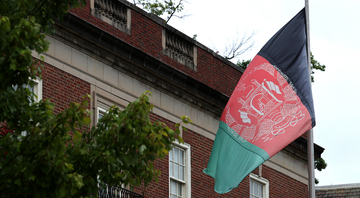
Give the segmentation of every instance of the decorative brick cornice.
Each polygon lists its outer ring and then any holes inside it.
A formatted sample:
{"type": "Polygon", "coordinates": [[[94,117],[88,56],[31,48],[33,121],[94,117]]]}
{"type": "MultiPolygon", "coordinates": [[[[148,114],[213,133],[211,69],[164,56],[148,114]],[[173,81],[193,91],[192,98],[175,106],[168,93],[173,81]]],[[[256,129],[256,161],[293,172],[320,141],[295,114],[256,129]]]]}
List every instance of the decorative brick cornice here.
{"type": "Polygon", "coordinates": [[[153,14],[147,12],[133,4],[129,1],[125,0],[117,0],[127,6],[128,8],[133,10],[142,15],[150,19],[156,23],[162,26],[167,31],[169,31],[187,41],[194,45],[196,48],[200,48],[210,54],[224,63],[229,66],[243,73],[244,69],[238,66],[220,55],[201,43],[195,40],[181,32],[176,29],[168,24],[167,24],[165,20],[153,14]]]}
{"type": "Polygon", "coordinates": [[[163,29],[163,38],[165,41],[165,45],[163,46],[163,50],[164,54],[175,60],[188,67],[196,71],[197,62],[195,61],[197,60],[196,55],[197,57],[196,47],[190,42],[175,34],[170,31],[165,31],[167,30],[163,29]]]}
{"type": "Polygon", "coordinates": [[[109,42],[105,36],[99,37],[99,41],[108,44],[113,44],[113,46],[103,46],[98,43],[91,41],[83,35],[76,33],[62,24],[56,22],[55,33],[57,39],[78,50],[111,66],[116,69],[153,87],[173,96],[178,99],[204,111],[216,118],[220,118],[223,109],[228,99],[228,97],[214,90],[209,87],[205,86],[181,72],[173,69],[169,66],[148,55],[139,54],[138,50],[130,46],[124,46],[118,39],[118,42],[109,42]],[[212,91],[216,98],[212,95],[204,95],[210,93],[212,91]]]}
{"type": "MultiPolygon", "coordinates": [[[[205,112],[215,118],[219,119],[226,104],[229,98],[228,96],[214,89],[161,61],[104,31],[73,15],[70,14],[65,17],[64,22],[57,22],[55,32],[56,36],[66,44],[75,48],[113,67],[118,70],[151,86],[205,112]]],[[[307,161],[306,155],[307,151],[307,139],[300,137],[283,150],[298,157],[303,160],[307,161]]],[[[324,149],[315,144],[315,158],[320,157],[324,149]]]]}
{"type": "Polygon", "coordinates": [[[91,14],[95,16],[97,18],[103,21],[124,32],[130,35],[131,34],[130,30],[131,20],[131,13],[127,6],[123,3],[121,1],[113,0],[91,0],[91,4],[93,4],[91,11],[91,14]]]}

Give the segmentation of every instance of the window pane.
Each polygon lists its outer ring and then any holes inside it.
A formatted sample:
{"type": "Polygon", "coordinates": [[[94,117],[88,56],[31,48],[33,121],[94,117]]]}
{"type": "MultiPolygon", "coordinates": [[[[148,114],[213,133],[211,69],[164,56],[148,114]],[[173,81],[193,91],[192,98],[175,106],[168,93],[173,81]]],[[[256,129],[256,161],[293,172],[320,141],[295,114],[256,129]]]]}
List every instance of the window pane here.
{"type": "Polygon", "coordinates": [[[175,178],[179,178],[179,166],[176,164],[174,164],[174,176],[175,178]]]}
{"type": "Polygon", "coordinates": [[[97,112],[98,116],[98,120],[99,120],[105,116],[103,115],[106,115],[108,111],[108,109],[105,109],[99,106],[98,105],[97,112]]]}
{"type": "Polygon", "coordinates": [[[173,153],[172,155],[173,151],[174,150],[170,150],[169,153],[169,159],[170,173],[169,172],[170,176],[173,176],[174,175],[173,170],[173,161],[172,163],[173,153]]]}
{"type": "Polygon", "coordinates": [[[169,165],[170,167],[170,176],[174,176],[173,167],[173,163],[171,161],[169,165]]]}
{"type": "Polygon", "coordinates": [[[254,183],[254,195],[257,196],[258,196],[258,185],[255,181],[254,183]]]}
{"type": "Polygon", "coordinates": [[[183,198],[187,196],[182,192],[187,190],[185,189],[187,184],[185,178],[186,173],[184,172],[188,169],[185,166],[186,155],[186,151],[181,149],[181,148],[174,146],[173,147],[169,154],[169,174],[171,178],[170,179],[170,197],[179,198],[183,198]]]}
{"type": "Polygon", "coordinates": [[[250,181],[250,193],[253,194],[253,181],[250,181]]]}
{"type": "Polygon", "coordinates": [[[180,166],[179,179],[184,180],[184,167],[182,166],[180,166]]]}
{"type": "Polygon", "coordinates": [[[170,150],[169,153],[169,160],[172,161],[173,161],[173,153],[172,155],[173,151],[174,150],[170,150]]]}
{"type": "Polygon", "coordinates": [[[180,150],[179,149],[180,153],[180,162],[178,162],[182,165],[184,165],[184,151],[180,150]]]}
{"type": "Polygon", "coordinates": [[[28,84],[28,89],[32,92],[34,93],[34,87],[32,87],[29,85],[28,84]]]}
{"type": "Polygon", "coordinates": [[[178,162],[179,155],[178,157],[179,148],[178,150],[175,146],[173,149],[174,153],[173,152],[174,156],[173,155],[174,159],[173,158],[174,162],[175,162],[179,163],[178,162]]]}
{"type": "Polygon", "coordinates": [[[177,188],[176,190],[177,184],[178,183],[172,180],[171,181],[171,192],[172,194],[176,194],[177,188]]]}
{"type": "Polygon", "coordinates": [[[178,191],[177,195],[180,196],[182,196],[182,184],[180,183],[178,183],[178,191]]]}
{"type": "Polygon", "coordinates": [[[259,183],[255,181],[250,180],[250,198],[254,197],[255,198],[261,198],[265,197],[263,196],[264,192],[264,185],[261,183],[259,183]]]}

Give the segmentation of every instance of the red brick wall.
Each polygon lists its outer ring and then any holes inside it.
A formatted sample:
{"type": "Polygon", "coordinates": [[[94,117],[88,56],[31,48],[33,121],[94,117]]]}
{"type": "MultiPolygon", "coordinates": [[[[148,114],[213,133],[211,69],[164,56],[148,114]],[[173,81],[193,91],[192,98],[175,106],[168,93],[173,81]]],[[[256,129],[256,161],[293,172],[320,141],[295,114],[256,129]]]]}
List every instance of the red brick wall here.
{"type": "Polygon", "coordinates": [[[192,77],[229,96],[230,96],[242,74],[237,70],[227,65],[207,52],[198,47],[198,64],[196,72],[189,68],[166,56],[162,52],[162,26],[161,26],[143,15],[133,10],[131,12],[131,35],[127,35],[123,32],[100,20],[91,15],[90,8],[90,0],[87,0],[87,5],[82,9],[74,9],[70,12],[96,26],[139,49],[168,64],[184,72],[192,77]]]}
{"type": "Polygon", "coordinates": [[[213,145],[213,141],[195,132],[189,130],[183,133],[183,138],[185,142],[191,145],[191,178],[192,176],[191,187],[192,197],[200,197],[204,198],[209,197],[249,197],[249,177],[246,177],[242,183],[239,186],[228,193],[221,195],[214,191],[215,180],[211,177],[202,172],[207,166],[208,161],[210,157],[211,151],[213,145]]]}
{"type": "Polygon", "coordinates": [[[307,198],[308,196],[308,186],[290,177],[270,168],[266,166],[263,166],[263,170],[262,175],[265,178],[269,180],[269,184],[270,197],[283,198],[307,198]]]}
{"type": "MultiPolygon", "coordinates": [[[[202,172],[207,165],[211,152],[213,141],[195,132],[189,130],[183,132],[183,138],[185,142],[191,145],[191,187],[192,197],[249,197],[249,177],[246,177],[240,185],[228,193],[221,195],[214,192],[214,179],[202,172]]],[[[48,99],[55,104],[55,112],[57,113],[67,107],[70,102],[81,102],[84,94],[90,94],[90,84],[74,76],[46,63],[42,73],[43,77],[43,98],[48,99]]],[[[307,189],[306,185],[268,167],[263,166],[262,176],[270,181],[270,197],[284,197],[301,198],[308,197],[307,189]]],[[[146,188],[145,193],[146,197],[168,197],[169,193],[169,160],[167,156],[164,160],[156,160],[155,164],[155,168],[160,170],[161,174],[158,183],[153,182],[146,188]]],[[[158,120],[167,124],[170,128],[174,129],[174,123],[153,113],[150,120],[153,122],[158,120]]],[[[136,188],[135,191],[142,194],[142,188],[136,188]]],[[[253,173],[258,175],[258,169],[254,169],[253,173]]]]}
{"type": "MultiPolygon", "coordinates": [[[[191,145],[191,187],[192,197],[249,197],[249,177],[246,177],[239,186],[228,193],[221,195],[214,192],[214,179],[202,172],[207,165],[211,152],[213,141],[195,132],[189,130],[183,132],[183,138],[185,142],[191,145]]],[[[57,113],[67,107],[70,102],[81,102],[84,94],[90,94],[90,84],[72,75],[45,63],[43,71],[43,99],[49,99],[56,104],[55,111],[57,113]]],[[[268,167],[264,166],[262,176],[270,181],[270,197],[287,197],[298,198],[308,197],[306,185],[268,167]]],[[[167,156],[164,160],[156,160],[155,164],[155,168],[161,170],[161,175],[157,184],[154,180],[146,189],[145,197],[169,197],[169,160],[167,156]]],[[[154,122],[158,120],[167,124],[170,128],[174,129],[174,123],[153,113],[150,120],[154,122]]],[[[142,188],[136,188],[135,191],[142,194],[142,188]]],[[[253,171],[254,175],[258,173],[258,169],[253,171]]]]}
{"type": "MultiPolygon", "coordinates": [[[[229,66],[202,49],[198,48],[198,64],[196,72],[191,69],[186,67],[166,56],[162,52],[161,40],[162,38],[162,27],[146,17],[132,10],[131,35],[127,35],[104,22],[94,17],[90,13],[90,1],[88,0],[85,9],[74,9],[71,12],[120,39],[147,53],[198,80],[223,93],[230,96],[237,83],[241,76],[240,72],[229,66]]],[[[183,138],[185,142],[191,145],[191,177],[192,175],[191,187],[192,197],[249,197],[249,177],[246,177],[238,187],[230,192],[223,195],[220,195],[214,192],[214,179],[208,176],[201,171],[206,167],[212,149],[213,141],[199,134],[192,131],[183,132],[183,138]]],[[[73,76],[54,67],[46,65],[43,74],[44,78],[43,85],[43,98],[47,98],[56,104],[56,112],[64,109],[71,101],[80,102],[83,95],[90,92],[90,84],[83,81],[73,76]]],[[[262,175],[270,181],[270,197],[307,197],[307,185],[301,183],[283,174],[264,166],[262,175]]],[[[146,197],[169,197],[169,160],[167,156],[166,159],[155,161],[155,168],[162,172],[158,182],[153,182],[146,188],[145,193],[146,197]]],[[[159,120],[166,123],[170,128],[174,128],[174,123],[153,114],[151,118],[152,121],[159,120]]],[[[136,188],[135,192],[142,193],[142,188],[136,188]]],[[[254,173],[259,172],[256,169],[254,173]]]]}
{"type": "MultiPolygon", "coordinates": [[[[206,168],[208,160],[210,156],[213,143],[213,141],[201,135],[190,130],[183,132],[183,138],[185,142],[191,145],[191,197],[202,197],[206,198],[211,197],[249,197],[249,182],[243,182],[240,186],[228,193],[223,195],[218,194],[214,192],[214,179],[201,171],[206,168]]],[[[146,188],[145,193],[145,197],[151,198],[156,197],[169,197],[169,158],[167,157],[163,159],[155,161],[154,166],[157,169],[161,170],[161,175],[158,182],[159,183],[153,182],[146,188]]],[[[157,115],[151,114],[151,122],[160,121],[165,123],[172,129],[174,129],[174,123],[167,120],[157,115]]],[[[136,188],[135,192],[142,194],[144,188],[136,188]]],[[[244,181],[249,181],[249,177],[245,177],[244,181]]]]}
{"type": "MultiPolygon", "coordinates": [[[[215,197],[219,198],[224,197],[249,197],[250,188],[249,185],[249,175],[241,182],[239,186],[228,193],[221,195],[215,192],[214,187],[215,182],[213,178],[203,173],[203,169],[205,169],[209,160],[213,143],[213,141],[195,132],[189,130],[183,132],[183,138],[185,142],[191,145],[191,197],[198,198],[210,198],[215,197]]],[[[266,166],[263,166],[262,173],[263,177],[269,180],[269,185],[270,197],[279,198],[283,197],[290,198],[304,198],[308,197],[307,185],[304,184],[266,166]]],[[[154,164],[156,169],[160,169],[161,173],[158,183],[153,182],[145,189],[145,197],[149,198],[158,197],[169,197],[169,160],[167,156],[164,160],[157,160],[154,164]]],[[[158,120],[167,124],[170,128],[174,129],[174,123],[167,120],[154,114],[151,115],[151,120],[154,121],[158,120]]],[[[135,192],[142,194],[143,188],[136,188],[135,192]]],[[[254,174],[258,174],[258,168],[253,171],[254,174]]]]}
{"type": "MultiPolygon", "coordinates": [[[[79,103],[83,100],[83,96],[90,93],[90,84],[74,76],[55,67],[45,63],[44,69],[42,70],[43,82],[43,99],[50,99],[51,102],[55,104],[54,112],[58,113],[62,111],[69,106],[70,102],[75,102],[79,103]]],[[[88,108],[90,109],[90,99],[89,104],[88,108]]]]}

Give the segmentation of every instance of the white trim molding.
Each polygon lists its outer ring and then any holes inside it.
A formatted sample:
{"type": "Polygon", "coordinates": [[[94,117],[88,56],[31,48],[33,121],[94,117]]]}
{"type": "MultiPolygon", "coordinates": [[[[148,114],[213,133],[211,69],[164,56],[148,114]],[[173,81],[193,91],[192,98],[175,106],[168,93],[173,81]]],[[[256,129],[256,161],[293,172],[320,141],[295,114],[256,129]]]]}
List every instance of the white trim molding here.
{"type": "Polygon", "coordinates": [[[35,83],[34,90],[34,94],[38,97],[34,99],[36,100],[34,101],[39,102],[41,99],[42,101],[43,90],[42,92],[43,86],[43,84],[42,79],[37,79],[32,81],[36,82],[35,83]]]}
{"type": "MultiPolygon", "coordinates": [[[[249,178],[250,176],[250,180],[249,183],[251,180],[261,184],[263,185],[263,191],[262,189],[263,194],[262,197],[265,198],[269,198],[269,181],[266,179],[260,176],[256,175],[252,173],[250,173],[249,178]]],[[[250,189],[249,190],[250,192],[250,189]]]]}
{"type": "Polygon", "coordinates": [[[191,197],[191,145],[186,143],[182,144],[179,143],[177,139],[174,143],[173,141],[173,147],[176,147],[184,151],[184,166],[185,164],[184,173],[184,179],[183,181],[179,181],[175,178],[171,177],[171,172],[170,163],[171,165],[170,158],[170,152],[169,155],[169,197],[171,197],[171,180],[172,180],[183,183],[182,194],[183,195],[180,197],[189,198],[191,197]]]}

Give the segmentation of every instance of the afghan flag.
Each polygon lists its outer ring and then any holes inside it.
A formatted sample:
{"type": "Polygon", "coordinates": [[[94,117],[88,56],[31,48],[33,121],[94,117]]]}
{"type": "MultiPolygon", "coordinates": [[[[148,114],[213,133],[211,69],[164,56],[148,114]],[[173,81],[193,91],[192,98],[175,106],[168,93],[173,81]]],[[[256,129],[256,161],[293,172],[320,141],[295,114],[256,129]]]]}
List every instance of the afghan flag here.
{"type": "Polygon", "coordinates": [[[208,165],[204,172],[215,179],[215,191],[221,194],[228,192],[239,185],[242,180],[256,168],[307,131],[316,125],[307,58],[305,9],[303,9],[274,35],[263,47],[248,66],[233,92],[222,114],[208,165]]]}

